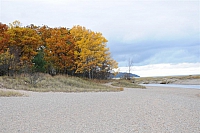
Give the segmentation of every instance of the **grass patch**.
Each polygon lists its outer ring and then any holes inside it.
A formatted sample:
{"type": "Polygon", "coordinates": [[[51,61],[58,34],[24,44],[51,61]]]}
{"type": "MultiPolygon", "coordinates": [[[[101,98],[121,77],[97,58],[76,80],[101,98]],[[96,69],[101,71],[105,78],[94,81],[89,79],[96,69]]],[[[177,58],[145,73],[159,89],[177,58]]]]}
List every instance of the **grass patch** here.
{"type": "Polygon", "coordinates": [[[0,97],[15,97],[24,96],[24,94],[18,92],[12,91],[6,91],[0,90],[0,97]]]}
{"type": "Polygon", "coordinates": [[[126,80],[117,80],[113,82],[112,85],[115,86],[123,87],[130,88],[140,88],[144,89],[147,87],[134,83],[130,82],[132,81],[126,80]]]}
{"type": "Polygon", "coordinates": [[[10,77],[6,76],[0,77],[0,82],[2,83],[3,87],[9,89],[24,90],[42,92],[50,92],[48,91],[57,92],[93,92],[112,91],[120,91],[120,89],[119,88],[115,88],[103,85],[99,83],[94,82],[90,80],[86,80],[81,78],[68,76],[58,75],[53,77],[47,74],[40,74],[36,80],[35,78],[33,83],[31,75],[19,75],[15,77],[10,77]]]}

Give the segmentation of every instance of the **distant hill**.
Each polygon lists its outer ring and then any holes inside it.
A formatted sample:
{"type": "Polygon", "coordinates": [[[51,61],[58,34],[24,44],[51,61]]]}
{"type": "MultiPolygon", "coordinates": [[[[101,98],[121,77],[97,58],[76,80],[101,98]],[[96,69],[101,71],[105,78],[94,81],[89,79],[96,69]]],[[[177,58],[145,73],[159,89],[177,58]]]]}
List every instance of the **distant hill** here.
{"type": "MultiPolygon", "coordinates": [[[[129,73],[123,72],[121,72],[117,74],[114,78],[121,78],[127,75],[129,73]]],[[[135,74],[130,73],[130,77],[141,77],[135,74]]]]}

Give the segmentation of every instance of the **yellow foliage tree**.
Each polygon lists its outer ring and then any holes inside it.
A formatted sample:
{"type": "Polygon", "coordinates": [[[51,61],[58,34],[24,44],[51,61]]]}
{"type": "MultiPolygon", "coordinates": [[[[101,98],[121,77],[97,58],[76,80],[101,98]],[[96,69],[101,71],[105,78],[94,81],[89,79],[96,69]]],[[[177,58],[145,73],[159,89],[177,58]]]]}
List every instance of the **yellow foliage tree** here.
{"type": "Polygon", "coordinates": [[[117,66],[116,62],[110,57],[109,50],[106,46],[107,40],[103,37],[101,33],[95,32],[92,31],[87,29],[84,27],[77,25],[79,26],[74,26],[70,31],[70,33],[74,36],[75,42],[75,57],[76,73],[87,73],[89,78],[93,78],[95,72],[96,73],[99,71],[104,71],[108,72],[109,70],[105,70],[107,69],[106,66],[104,70],[101,70],[105,67],[102,67],[104,63],[104,65],[108,65],[110,70],[114,65],[116,68],[117,66]]]}
{"type": "Polygon", "coordinates": [[[16,21],[12,23],[14,24],[10,24],[10,26],[7,33],[8,33],[10,38],[9,37],[8,46],[10,49],[10,51],[15,57],[17,59],[18,65],[22,66],[26,66],[25,65],[29,67],[33,65],[32,62],[32,61],[34,57],[37,53],[37,50],[41,43],[41,39],[39,35],[38,35],[36,31],[30,28],[20,27],[20,22],[16,21]]]}

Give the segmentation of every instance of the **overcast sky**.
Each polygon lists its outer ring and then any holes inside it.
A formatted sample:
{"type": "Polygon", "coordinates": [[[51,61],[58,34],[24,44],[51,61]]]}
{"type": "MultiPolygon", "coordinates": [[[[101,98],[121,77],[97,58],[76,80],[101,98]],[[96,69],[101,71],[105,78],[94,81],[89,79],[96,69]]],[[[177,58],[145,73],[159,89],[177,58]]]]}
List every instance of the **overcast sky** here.
{"type": "Polygon", "coordinates": [[[8,24],[18,19],[24,26],[31,24],[40,25],[44,24],[53,27],[57,27],[61,26],[69,28],[75,25],[80,25],[92,30],[93,31],[101,32],[108,41],[107,45],[110,49],[113,58],[118,62],[120,67],[126,67],[128,58],[132,58],[134,62],[134,66],[140,66],[156,64],[173,64],[191,63],[198,64],[199,69],[200,57],[200,4],[199,0],[0,0],[0,22],[8,24]]]}

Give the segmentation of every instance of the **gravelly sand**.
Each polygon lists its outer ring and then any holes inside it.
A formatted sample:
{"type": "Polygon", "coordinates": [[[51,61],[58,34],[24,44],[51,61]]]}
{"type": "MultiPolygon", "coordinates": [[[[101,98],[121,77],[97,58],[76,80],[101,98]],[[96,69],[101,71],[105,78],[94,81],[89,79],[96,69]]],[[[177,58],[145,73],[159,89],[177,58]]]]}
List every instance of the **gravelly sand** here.
{"type": "Polygon", "coordinates": [[[56,132],[61,133],[130,133],[136,132],[143,133],[196,133],[200,132],[200,97],[196,96],[200,94],[200,90],[196,89],[165,88],[156,87],[148,87],[148,89],[126,89],[122,92],[110,92],[88,93],[52,93],[54,92],[45,93],[29,92],[29,97],[0,97],[0,133],[54,133],[56,132]]]}

